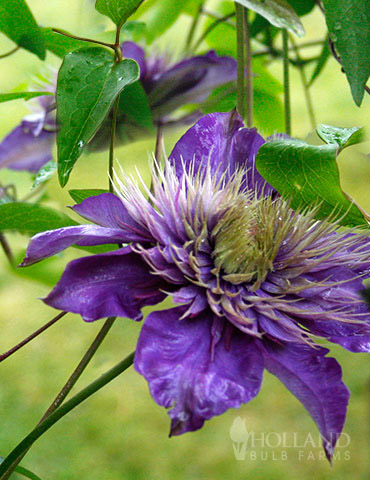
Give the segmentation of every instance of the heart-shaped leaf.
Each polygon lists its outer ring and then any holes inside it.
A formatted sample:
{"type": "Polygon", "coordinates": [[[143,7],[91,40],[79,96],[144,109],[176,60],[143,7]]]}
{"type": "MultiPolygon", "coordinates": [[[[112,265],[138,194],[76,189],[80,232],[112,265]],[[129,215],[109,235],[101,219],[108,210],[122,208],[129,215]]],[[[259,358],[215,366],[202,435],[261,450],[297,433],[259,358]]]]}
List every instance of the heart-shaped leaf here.
{"type": "Polygon", "coordinates": [[[257,156],[256,165],[261,175],[284,197],[291,200],[291,204],[293,209],[317,206],[317,218],[326,219],[334,214],[338,216],[342,225],[353,226],[364,226],[368,224],[362,213],[341,190],[339,172],[336,161],[337,151],[337,145],[312,146],[298,140],[270,141],[261,146],[257,156]]]}
{"type": "Polygon", "coordinates": [[[139,78],[139,67],[134,60],[126,59],[116,64],[112,54],[103,48],[93,47],[71,52],[66,56],[59,72],[57,88],[57,123],[59,127],[57,140],[58,152],[58,173],[61,186],[65,186],[75,163],[81,154],[85,145],[93,136],[106,117],[115,99],[125,87],[139,78]]]}
{"type": "Polygon", "coordinates": [[[0,30],[9,38],[19,46],[35,54],[42,60],[44,60],[46,55],[45,42],[41,32],[29,8],[24,0],[0,0],[0,30]]]}
{"type": "Polygon", "coordinates": [[[304,28],[297,14],[287,1],[283,0],[234,0],[238,3],[249,9],[254,11],[266,19],[273,25],[280,28],[288,30],[300,37],[302,37],[305,33],[304,28]]]}
{"type": "Polygon", "coordinates": [[[95,6],[96,10],[102,14],[109,17],[118,27],[122,26],[126,21],[137,9],[144,0],[97,0],[95,6]]]}

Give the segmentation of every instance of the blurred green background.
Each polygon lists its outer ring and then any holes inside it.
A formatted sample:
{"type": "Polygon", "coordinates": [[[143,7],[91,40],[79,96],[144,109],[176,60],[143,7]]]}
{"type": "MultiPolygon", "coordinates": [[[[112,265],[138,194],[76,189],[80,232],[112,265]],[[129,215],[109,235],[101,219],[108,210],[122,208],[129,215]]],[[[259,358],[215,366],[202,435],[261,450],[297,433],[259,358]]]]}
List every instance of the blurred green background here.
{"type": "MultiPolygon", "coordinates": [[[[369,360],[365,354],[353,354],[334,347],[331,352],[342,363],[344,380],[352,392],[345,429],[350,438],[350,445],[337,449],[338,457],[332,469],[320,453],[317,429],[308,414],[294,397],[271,375],[266,374],[261,392],[255,400],[238,410],[231,410],[207,423],[200,431],[168,439],[169,421],[164,409],[156,405],[151,398],[145,381],[132,368],[62,420],[37,442],[21,463],[35,472],[44,480],[117,480],[213,478],[284,479],[369,479],[369,360]],[[236,416],[245,418],[246,428],[258,438],[271,432],[285,433],[289,439],[296,432],[301,443],[312,433],[316,445],[299,448],[248,448],[244,462],[235,459],[229,431],[236,416]]],[[[0,365],[1,378],[0,401],[0,455],[4,456],[33,428],[80,359],[101,326],[101,322],[86,324],[77,316],[70,314],[36,340],[0,365]]],[[[38,300],[47,294],[60,275],[67,261],[81,255],[81,251],[71,249],[66,253],[43,263],[39,277],[43,277],[43,283],[33,278],[40,267],[17,273],[10,270],[2,255],[0,259],[0,324],[1,330],[0,351],[5,351],[55,315],[54,311],[38,300]]],[[[365,96],[361,109],[355,106],[344,76],[333,59],[312,89],[317,122],[341,126],[369,126],[370,96],[365,96]]],[[[29,0],[29,4],[41,25],[63,28],[80,35],[97,35],[110,25],[95,12],[91,0],[29,0]]],[[[74,391],[91,381],[134,349],[140,325],[126,319],[119,319],[74,391]]],[[[370,146],[367,142],[344,150],[339,159],[343,188],[366,209],[370,210],[370,159],[364,155],[370,152],[370,146]]],[[[67,187],[62,192],[54,178],[48,188],[49,204],[60,209],[73,203],[67,191],[73,188],[106,188],[107,154],[93,154],[80,159],[67,187]]],[[[37,58],[27,53],[19,52],[14,56],[1,61],[0,92],[7,92],[22,84],[29,84],[37,73],[46,69],[37,58]]],[[[116,149],[116,158],[129,172],[137,167],[147,179],[148,159],[154,149],[154,138],[116,149]]],[[[293,135],[305,139],[311,132],[298,72],[292,72],[293,135]]],[[[0,105],[0,139],[29,111],[26,102],[17,101],[0,105]]],[[[21,197],[29,192],[31,183],[29,174],[2,170],[0,174],[1,184],[16,183],[21,197]]],[[[185,17],[161,39],[161,49],[177,44],[176,54],[180,55],[179,32],[185,36],[190,20],[185,17]]],[[[324,29],[323,19],[318,11],[304,18],[307,35],[304,40],[320,38],[324,29]]],[[[27,244],[27,238],[15,234],[7,237],[19,257],[27,244]]],[[[174,130],[165,137],[167,154],[183,132],[174,130]]],[[[281,65],[277,61],[270,66],[270,71],[281,81],[281,65]]],[[[0,53],[8,51],[13,45],[1,35],[0,53]]],[[[50,55],[47,62],[57,67],[60,61],[50,55]]]]}

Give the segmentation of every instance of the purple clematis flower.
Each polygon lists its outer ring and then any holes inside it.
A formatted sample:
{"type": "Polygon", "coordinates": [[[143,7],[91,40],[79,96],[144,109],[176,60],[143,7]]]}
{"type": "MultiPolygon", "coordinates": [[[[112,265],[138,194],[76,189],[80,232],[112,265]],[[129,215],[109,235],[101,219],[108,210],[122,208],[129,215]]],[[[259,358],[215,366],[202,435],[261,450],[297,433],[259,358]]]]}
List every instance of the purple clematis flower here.
{"type": "MultiPolygon", "coordinates": [[[[54,115],[55,101],[53,96],[42,96],[37,99],[39,107],[37,112],[26,116],[17,127],[14,128],[3,140],[0,144],[0,168],[8,168],[13,170],[26,171],[33,173],[38,172],[40,168],[52,159],[52,150],[55,140],[55,132],[56,128],[54,115]]],[[[44,86],[51,91],[54,89],[49,84],[44,86]]]]}
{"type": "MultiPolygon", "coordinates": [[[[218,57],[216,53],[211,51],[206,54],[186,59],[169,67],[163,56],[147,57],[143,49],[133,42],[124,42],[121,46],[124,57],[136,60],[140,68],[140,81],[148,97],[148,101],[152,114],[154,123],[159,123],[163,125],[186,124],[194,123],[201,115],[197,109],[174,121],[171,115],[175,110],[188,104],[197,104],[206,100],[215,88],[224,84],[237,81],[237,63],[232,57],[218,57]]],[[[25,170],[35,173],[52,158],[52,150],[55,139],[55,121],[54,114],[51,110],[55,108],[55,99],[50,96],[40,97],[41,111],[26,117],[21,122],[0,144],[0,168],[9,168],[15,170],[25,170]]],[[[124,111],[119,109],[117,125],[117,142],[125,143],[148,133],[145,128],[131,124],[124,111]]],[[[109,146],[111,119],[109,115],[88,146],[89,151],[105,149],[109,146]]],[[[55,91],[56,86],[54,82],[43,86],[51,91],[55,91]]]]}
{"type": "Polygon", "coordinates": [[[169,410],[172,436],[201,428],[206,420],[249,401],[259,393],[264,368],[275,375],[301,401],[316,423],[321,433],[326,454],[330,460],[344,424],[349,393],[342,380],[341,369],[335,359],[326,357],[328,350],[313,342],[316,336],[335,343],[352,352],[370,352],[370,307],[361,300],[362,279],[370,277],[370,240],[365,235],[338,229],[335,222],[314,220],[314,212],[296,212],[267,185],[254,166],[255,155],[264,140],[255,129],[245,129],[237,113],[206,115],[180,139],[162,171],[153,174],[153,193],[146,189],[147,199],[138,185],[128,177],[118,184],[118,196],[108,193],[89,198],[74,207],[74,211],[95,224],[68,227],[38,234],[31,240],[23,265],[28,265],[55,254],[71,245],[127,244],[117,250],[72,261],[51,293],[43,301],[54,308],[81,314],[86,321],[117,315],[140,320],[142,306],[156,304],[170,294],[176,306],[166,311],[158,310],[148,315],[142,328],[135,358],[135,369],[147,379],[151,393],[156,402],[169,410]]]}
{"type": "MultiPolygon", "coordinates": [[[[189,104],[198,104],[207,100],[215,88],[231,82],[236,82],[237,76],[237,63],[235,59],[226,56],[220,57],[212,50],[208,54],[192,57],[170,66],[163,56],[157,56],[147,57],[144,50],[134,42],[124,42],[121,47],[124,56],[136,60],[140,67],[140,80],[144,89],[148,96],[148,100],[152,111],[154,121],[163,124],[172,122],[170,114],[180,107],[189,104]]],[[[192,112],[181,120],[193,119],[196,113],[192,112]]],[[[198,116],[202,115],[197,111],[198,116]]]]}

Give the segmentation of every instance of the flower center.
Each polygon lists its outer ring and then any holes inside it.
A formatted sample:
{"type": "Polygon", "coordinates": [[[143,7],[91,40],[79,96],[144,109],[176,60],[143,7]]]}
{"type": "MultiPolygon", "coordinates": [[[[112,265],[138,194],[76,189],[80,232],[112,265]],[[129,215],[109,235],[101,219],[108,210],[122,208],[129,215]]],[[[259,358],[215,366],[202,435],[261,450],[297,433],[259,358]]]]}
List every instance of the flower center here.
{"type": "Polygon", "coordinates": [[[273,270],[273,262],[281,244],[287,233],[289,223],[289,206],[280,200],[273,201],[270,197],[259,198],[249,198],[241,193],[234,203],[228,210],[212,231],[215,246],[213,251],[213,255],[216,268],[216,273],[221,274],[224,279],[234,284],[249,283],[252,291],[257,290],[265,279],[269,272],[273,270]]]}

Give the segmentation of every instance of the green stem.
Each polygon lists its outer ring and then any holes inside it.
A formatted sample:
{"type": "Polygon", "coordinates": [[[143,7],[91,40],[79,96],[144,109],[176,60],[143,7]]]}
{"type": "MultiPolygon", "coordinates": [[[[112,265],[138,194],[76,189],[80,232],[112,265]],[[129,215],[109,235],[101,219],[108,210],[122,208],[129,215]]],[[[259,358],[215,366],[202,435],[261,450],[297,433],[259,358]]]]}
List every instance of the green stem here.
{"type": "Polygon", "coordinates": [[[0,243],[6,256],[9,263],[11,267],[14,267],[15,266],[15,262],[13,254],[10,246],[4,234],[0,232],[0,243]]]}
{"type": "Polygon", "coordinates": [[[288,33],[286,29],[282,29],[283,43],[283,51],[284,59],[283,57],[284,80],[284,103],[285,125],[285,131],[287,135],[291,135],[291,113],[290,94],[289,71],[289,63],[288,40],[288,33]]]}
{"type": "Polygon", "coordinates": [[[199,6],[195,15],[193,18],[187,37],[185,45],[185,50],[187,53],[191,51],[191,46],[193,42],[196,29],[197,29],[205,1],[201,2],[200,2],[199,6]]]}
{"type": "Polygon", "coordinates": [[[85,42],[93,43],[107,47],[112,49],[115,50],[115,46],[116,45],[105,42],[78,36],[71,34],[68,33],[62,30],[56,28],[52,28],[53,33],[54,32],[73,39],[85,42]]]}
{"type": "Polygon", "coordinates": [[[155,147],[155,159],[159,167],[162,163],[163,151],[163,126],[159,123],[157,126],[156,142],[155,147]]]}
{"type": "MultiPolygon", "coordinates": [[[[108,178],[109,176],[109,190],[112,194],[114,190],[113,181],[114,153],[114,148],[116,132],[117,118],[119,106],[119,99],[120,95],[118,95],[115,100],[113,107],[112,121],[111,126],[110,140],[109,159],[108,178]]],[[[122,62],[122,53],[120,47],[120,34],[121,26],[117,26],[116,30],[115,43],[113,46],[115,51],[116,59],[116,63],[122,62]]]]}
{"type": "Polygon", "coordinates": [[[303,63],[299,53],[299,50],[293,38],[290,35],[290,41],[292,44],[296,57],[299,71],[302,85],[303,87],[306,103],[309,116],[312,129],[316,128],[316,122],[314,110],[309,85],[303,63]]]}
{"type": "Polygon", "coordinates": [[[244,120],[245,116],[245,93],[246,95],[245,86],[245,38],[244,34],[245,28],[245,24],[244,9],[239,3],[235,2],[236,22],[237,44],[237,108],[238,112],[244,120]]]}
{"type": "Polygon", "coordinates": [[[16,345],[8,351],[0,355],[0,362],[4,361],[7,358],[13,354],[49,328],[53,325],[60,319],[68,313],[66,312],[62,312],[56,316],[51,320],[44,325],[22,341],[16,345]]]}
{"type": "Polygon", "coordinates": [[[10,469],[25,452],[31,447],[33,443],[63,417],[85,400],[102,388],[132,365],[133,363],[135,353],[133,352],[127,357],[96,380],[86,387],[73,397],[58,408],[24,438],[12,451],[4,460],[0,467],[0,480],[4,480],[7,473],[10,469]]]}
{"type": "Polygon", "coordinates": [[[86,368],[108,333],[112,326],[116,318],[117,317],[109,317],[107,319],[95,338],[89,348],[68,380],[43,416],[39,423],[39,424],[44,420],[55,410],[59,407],[73,387],[83,372],[86,368]]]}
{"type": "MultiPolygon", "coordinates": [[[[43,421],[51,415],[63,402],[68,394],[72,389],[81,375],[88,365],[94,355],[106,336],[115,321],[116,317],[109,317],[106,321],[96,337],[74,371],[72,373],[66,383],[50,405],[46,412],[38,423],[38,425],[41,425],[43,421]]],[[[2,480],[7,480],[17,467],[28,451],[31,447],[31,444],[12,464],[2,478],[2,480]]],[[[68,312],[63,312],[64,314],[68,312]]]]}
{"type": "Polygon", "coordinates": [[[234,13],[223,16],[217,19],[211,24],[210,24],[204,32],[200,37],[196,43],[192,51],[196,51],[209,34],[221,23],[223,23],[227,21],[227,20],[235,15],[234,13]]]}
{"type": "Polygon", "coordinates": [[[216,13],[210,11],[204,8],[203,8],[201,13],[204,15],[217,20],[223,19],[223,23],[235,29],[236,27],[235,23],[229,19],[235,16],[235,12],[229,16],[225,20],[225,17],[216,13]]]}
{"type": "Polygon", "coordinates": [[[244,39],[246,50],[246,57],[245,55],[246,63],[246,111],[247,127],[250,128],[253,126],[253,83],[252,62],[251,39],[250,35],[249,14],[248,9],[244,8],[244,17],[245,21],[244,26],[244,39]]]}
{"type": "Polygon", "coordinates": [[[19,50],[20,47],[18,46],[14,48],[8,52],[4,54],[2,54],[0,55],[0,59],[6,58],[6,57],[10,56],[19,50]]]}
{"type": "Polygon", "coordinates": [[[117,118],[119,103],[119,94],[114,102],[113,111],[111,129],[110,141],[109,160],[109,190],[111,193],[114,191],[113,182],[113,177],[114,155],[114,147],[116,130],[117,118]]]}

